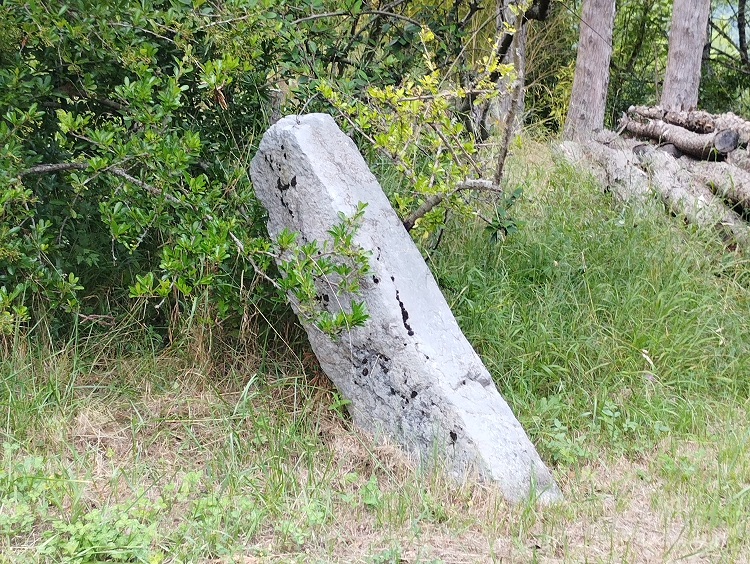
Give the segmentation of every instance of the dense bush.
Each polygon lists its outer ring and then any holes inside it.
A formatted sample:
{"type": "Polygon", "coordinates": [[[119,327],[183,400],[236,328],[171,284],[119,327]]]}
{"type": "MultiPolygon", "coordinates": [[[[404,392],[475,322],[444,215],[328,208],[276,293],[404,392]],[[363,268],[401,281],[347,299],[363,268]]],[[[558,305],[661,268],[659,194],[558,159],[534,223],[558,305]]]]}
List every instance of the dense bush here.
{"type": "Polygon", "coordinates": [[[264,86],[270,65],[283,54],[284,45],[275,39],[278,26],[275,14],[260,10],[245,13],[232,27],[215,25],[219,18],[237,17],[239,7],[229,2],[220,12],[209,4],[172,1],[140,4],[126,1],[6,2],[0,13],[4,48],[0,62],[0,184],[0,310],[5,331],[16,321],[45,318],[62,324],[78,318],[105,320],[127,309],[127,297],[157,297],[162,308],[149,310],[151,315],[185,307],[208,290],[217,316],[224,319],[237,311],[238,280],[250,286],[253,278],[240,252],[266,248],[258,210],[244,169],[247,159],[245,139],[263,123],[264,86]]]}
{"type": "Polygon", "coordinates": [[[450,67],[456,74],[462,68],[453,64],[475,10],[428,2],[394,7],[391,13],[365,9],[360,1],[341,2],[266,0],[230,0],[217,4],[202,0],[107,1],[8,0],[0,10],[0,334],[41,321],[55,333],[65,334],[77,323],[111,324],[128,315],[152,326],[172,328],[187,310],[212,323],[239,318],[250,301],[258,298],[259,270],[269,266],[273,248],[264,231],[263,212],[254,198],[246,168],[272,113],[329,109],[328,101],[316,94],[322,79],[344,95],[366,100],[369,84],[388,85],[425,74],[424,45],[417,40],[429,27],[431,72],[450,67]]]}

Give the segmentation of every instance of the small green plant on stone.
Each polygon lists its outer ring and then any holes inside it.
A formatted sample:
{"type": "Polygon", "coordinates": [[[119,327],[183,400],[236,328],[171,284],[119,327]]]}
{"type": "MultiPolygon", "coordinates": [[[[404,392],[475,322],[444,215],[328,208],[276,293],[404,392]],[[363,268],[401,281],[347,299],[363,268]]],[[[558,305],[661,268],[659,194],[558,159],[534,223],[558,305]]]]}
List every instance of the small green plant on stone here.
{"type": "Polygon", "coordinates": [[[356,244],[355,237],[361,225],[367,205],[360,202],[355,213],[348,217],[343,212],[339,213],[339,222],[328,231],[331,238],[321,244],[315,241],[299,245],[297,233],[285,230],[277,237],[278,253],[283,259],[279,267],[283,277],[278,285],[279,289],[294,296],[299,315],[304,319],[331,337],[335,337],[343,332],[364,324],[368,318],[364,302],[354,299],[360,292],[360,282],[370,271],[369,254],[356,244]]]}

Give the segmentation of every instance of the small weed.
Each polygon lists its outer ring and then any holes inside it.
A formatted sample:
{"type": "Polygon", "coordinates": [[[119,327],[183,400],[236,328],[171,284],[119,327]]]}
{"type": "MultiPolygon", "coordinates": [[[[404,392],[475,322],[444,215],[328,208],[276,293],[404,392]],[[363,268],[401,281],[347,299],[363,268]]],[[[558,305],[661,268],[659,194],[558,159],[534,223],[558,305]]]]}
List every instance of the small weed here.
{"type": "Polygon", "coordinates": [[[49,559],[77,564],[110,560],[128,562],[148,562],[158,556],[150,549],[157,536],[157,523],[152,520],[146,522],[132,516],[128,507],[114,506],[105,510],[94,509],[72,522],[59,519],[53,521],[50,528],[43,536],[42,542],[38,550],[38,554],[49,559]]]}
{"type": "Polygon", "coordinates": [[[405,561],[402,558],[402,550],[398,547],[391,547],[371,556],[368,560],[371,564],[400,564],[405,561]]]}
{"type": "Polygon", "coordinates": [[[362,487],[361,494],[361,501],[364,506],[371,509],[378,509],[382,503],[383,493],[379,487],[377,479],[375,475],[372,475],[366,484],[362,487]]]}

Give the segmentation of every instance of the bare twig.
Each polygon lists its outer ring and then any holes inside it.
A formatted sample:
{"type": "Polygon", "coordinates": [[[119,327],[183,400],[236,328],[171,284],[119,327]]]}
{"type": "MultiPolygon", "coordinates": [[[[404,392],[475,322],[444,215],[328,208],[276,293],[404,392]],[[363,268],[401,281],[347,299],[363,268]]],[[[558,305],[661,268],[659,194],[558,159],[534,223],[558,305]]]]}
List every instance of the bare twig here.
{"type": "MultiPolygon", "coordinates": [[[[441,130],[429,121],[429,125],[441,139],[448,150],[453,154],[454,159],[457,163],[461,161],[460,160],[454,151],[453,147],[450,143],[446,138],[441,130]]],[[[467,152],[461,143],[457,143],[457,144],[477,175],[481,175],[481,172],[478,166],[467,152]]]]}
{"type": "Polygon", "coordinates": [[[305,22],[328,18],[339,17],[350,15],[348,12],[342,11],[332,12],[317,14],[315,14],[298,19],[292,22],[292,25],[297,25],[305,22]]]}
{"type": "MultiPolygon", "coordinates": [[[[403,97],[398,100],[402,102],[412,101],[433,100],[438,98],[451,99],[459,97],[455,92],[447,91],[442,91],[436,94],[428,94],[417,96],[403,97]]],[[[466,96],[471,96],[476,97],[477,95],[493,93],[496,90],[484,89],[471,89],[463,91],[466,96]]]]}
{"type": "Polygon", "coordinates": [[[445,199],[446,194],[437,194],[427,198],[423,204],[405,219],[403,220],[403,224],[406,230],[409,231],[413,228],[417,220],[423,217],[438,205],[445,199]]]}
{"type": "Polygon", "coordinates": [[[114,27],[121,27],[138,31],[148,34],[173,44],[176,42],[174,40],[149,29],[138,27],[126,22],[120,22],[112,21],[108,24],[114,27]]]}
{"type": "MultiPolygon", "coordinates": [[[[103,171],[120,177],[156,196],[162,196],[171,203],[178,204],[182,202],[179,199],[169,194],[165,194],[162,190],[143,181],[131,175],[123,169],[115,166],[111,166],[103,169],[103,171]]],[[[86,162],[73,162],[71,163],[57,163],[36,165],[19,173],[19,177],[38,174],[47,174],[72,170],[86,170],[90,165],[86,162]]]]}
{"type": "MultiPolygon", "coordinates": [[[[409,17],[394,13],[381,10],[368,10],[357,13],[357,16],[366,15],[373,15],[406,21],[420,27],[423,27],[421,23],[409,17]]],[[[333,12],[319,14],[315,14],[298,19],[292,22],[292,25],[297,25],[305,22],[328,18],[339,17],[352,16],[353,14],[343,11],[339,11],[333,12]]]]}
{"type": "Polygon", "coordinates": [[[83,323],[88,322],[96,323],[97,324],[108,327],[116,326],[116,320],[114,316],[109,314],[102,315],[98,314],[93,314],[87,315],[78,313],[78,317],[83,323]]]}
{"type": "Polygon", "coordinates": [[[281,292],[284,293],[283,289],[278,282],[266,274],[266,272],[261,269],[248,253],[245,257],[253,268],[257,276],[265,280],[269,283],[275,288],[281,292]]]}
{"type": "Polygon", "coordinates": [[[257,17],[257,14],[254,12],[243,16],[217,21],[206,24],[203,28],[204,29],[216,26],[233,23],[241,21],[246,20],[252,17],[257,17]]]}
{"type": "Polygon", "coordinates": [[[447,193],[433,195],[426,199],[422,205],[405,219],[403,220],[403,224],[407,231],[410,231],[414,226],[417,220],[423,217],[443,201],[448,196],[465,190],[488,191],[502,193],[502,189],[497,185],[491,181],[482,179],[467,179],[457,185],[454,191],[449,194],[447,193]]]}
{"type": "Polygon", "coordinates": [[[83,170],[89,167],[88,163],[74,162],[76,163],[61,163],[43,164],[35,166],[20,172],[19,175],[21,177],[29,175],[42,174],[46,174],[70,170],[83,170]]]}

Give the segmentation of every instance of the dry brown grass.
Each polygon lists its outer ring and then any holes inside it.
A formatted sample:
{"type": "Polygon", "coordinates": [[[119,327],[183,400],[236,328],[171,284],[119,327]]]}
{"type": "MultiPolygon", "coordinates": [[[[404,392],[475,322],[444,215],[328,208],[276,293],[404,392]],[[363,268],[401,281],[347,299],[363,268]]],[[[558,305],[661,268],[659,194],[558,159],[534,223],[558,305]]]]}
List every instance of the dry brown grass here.
{"type": "MultiPolygon", "coordinates": [[[[204,562],[423,562],[466,563],[507,562],[750,562],[750,545],[737,528],[725,527],[720,518],[711,523],[698,515],[706,497],[714,494],[724,476],[714,463],[734,452],[747,455],[748,434],[717,425],[711,432],[730,441],[666,441],[639,458],[607,456],[555,472],[566,501],[554,507],[509,506],[491,484],[456,484],[436,471],[424,471],[394,445],[376,444],[327,407],[334,401],[332,386],[317,373],[301,380],[281,371],[272,383],[252,382],[252,365],[246,373],[232,372],[219,379],[210,371],[170,358],[120,363],[117,370],[93,371],[78,378],[67,406],[39,419],[27,450],[45,455],[54,469],[64,468],[75,494],[67,498],[60,514],[123,506],[138,499],[160,504],[168,487],[184,483],[190,473],[201,473],[197,484],[184,497],[172,500],[158,513],[161,551],[166,561],[174,561],[178,549],[191,556],[186,560],[204,562]],[[236,498],[253,499],[266,517],[251,537],[234,539],[230,556],[211,556],[212,551],[201,547],[200,527],[191,535],[196,547],[169,545],[176,531],[194,521],[196,499],[224,499],[231,509],[236,498]],[[665,471],[664,458],[695,461],[695,480],[703,480],[703,487],[689,480],[682,482],[665,471]],[[279,532],[282,521],[292,523],[302,534],[300,543],[279,532]],[[322,508],[325,517],[314,523],[306,516],[311,507],[322,508]],[[363,496],[368,487],[376,490],[378,501],[368,504],[363,496]]],[[[733,477],[750,481],[750,463],[733,468],[733,477]]]]}

